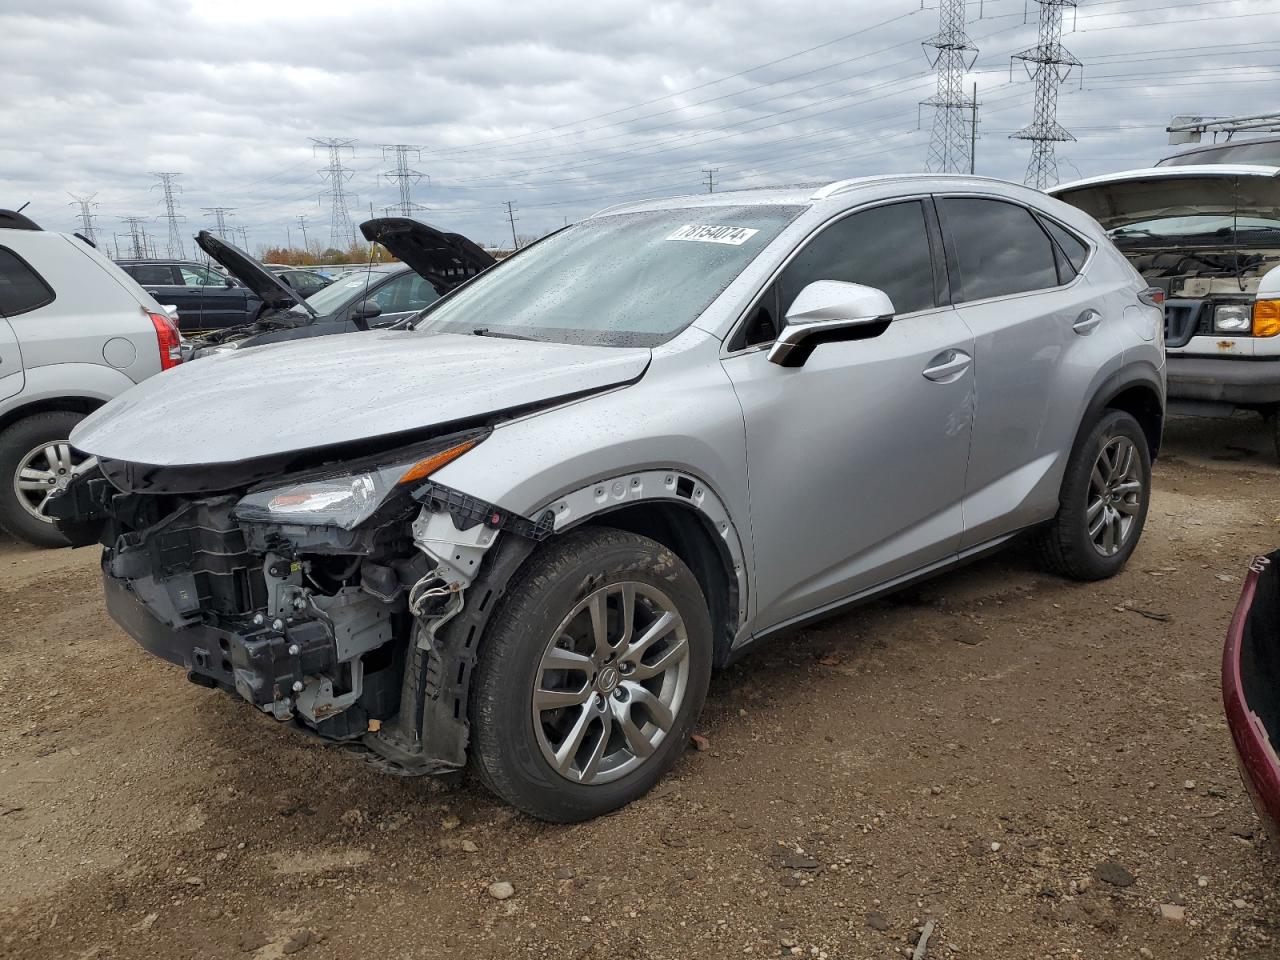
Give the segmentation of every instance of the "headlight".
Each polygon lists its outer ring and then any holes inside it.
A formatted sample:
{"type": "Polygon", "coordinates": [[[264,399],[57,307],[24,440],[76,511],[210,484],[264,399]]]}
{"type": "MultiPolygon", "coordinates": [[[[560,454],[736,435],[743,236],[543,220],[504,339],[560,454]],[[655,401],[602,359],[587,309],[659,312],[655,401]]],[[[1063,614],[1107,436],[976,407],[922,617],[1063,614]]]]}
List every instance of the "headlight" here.
{"type": "Polygon", "coordinates": [[[298,480],[291,484],[252,491],[238,502],[233,513],[235,519],[248,522],[263,522],[317,526],[333,526],[349,531],[369,519],[393,492],[423,479],[469,450],[482,440],[484,435],[473,435],[461,440],[455,436],[440,444],[419,450],[414,454],[385,465],[363,465],[345,470],[298,480]]]}
{"type": "Polygon", "coordinates": [[[1251,309],[1249,305],[1241,304],[1233,304],[1231,305],[1220,305],[1215,308],[1214,315],[1214,329],[1218,332],[1232,332],[1247,333],[1251,332],[1252,324],[1251,309]]]}

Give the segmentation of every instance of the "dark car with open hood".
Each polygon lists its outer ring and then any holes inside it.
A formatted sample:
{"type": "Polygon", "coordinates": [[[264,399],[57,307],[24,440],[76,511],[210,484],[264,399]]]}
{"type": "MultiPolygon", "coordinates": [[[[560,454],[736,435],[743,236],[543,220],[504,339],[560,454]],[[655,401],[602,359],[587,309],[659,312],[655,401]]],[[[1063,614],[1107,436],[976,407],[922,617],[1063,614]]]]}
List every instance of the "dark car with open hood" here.
{"type": "Polygon", "coordinates": [[[363,237],[386,248],[400,262],[368,265],[344,276],[306,297],[285,279],[243,251],[208,231],[198,233],[196,243],[262,302],[261,312],[250,322],[222,328],[188,340],[184,348],[189,359],[260,345],[389,326],[418,312],[495,262],[492,256],[461,234],[443,232],[411,218],[383,217],[361,223],[363,237]]]}

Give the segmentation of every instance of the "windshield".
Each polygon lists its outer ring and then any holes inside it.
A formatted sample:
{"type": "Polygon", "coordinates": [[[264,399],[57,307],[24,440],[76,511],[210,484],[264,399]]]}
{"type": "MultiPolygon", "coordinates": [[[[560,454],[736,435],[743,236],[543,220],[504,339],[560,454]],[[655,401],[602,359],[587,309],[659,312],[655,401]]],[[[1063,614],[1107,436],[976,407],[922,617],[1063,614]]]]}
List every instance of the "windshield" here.
{"type": "Polygon", "coordinates": [[[803,208],[747,205],[670,209],[593,218],[557,232],[477,278],[427,312],[416,328],[433,333],[482,333],[539,340],[612,346],[657,346],[687,327],[803,208]]]}
{"type": "MultiPolygon", "coordinates": [[[[339,279],[307,298],[306,302],[320,315],[336,312],[356,296],[362,293],[366,286],[371,287],[380,282],[386,274],[382,272],[361,270],[339,279]]],[[[302,309],[296,306],[295,310],[302,309]]]]}
{"type": "Polygon", "coordinates": [[[1108,231],[1108,236],[1121,247],[1127,242],[1140,245],[1145,241],[1156,240],[1196,243],[1249,245],[1254,243],[1275,244],[1280,238],[1280,220],[1248,216],[1234,217],[1220,214],[1203,214],[1151,219],[1130,224],[1108,231]]]}

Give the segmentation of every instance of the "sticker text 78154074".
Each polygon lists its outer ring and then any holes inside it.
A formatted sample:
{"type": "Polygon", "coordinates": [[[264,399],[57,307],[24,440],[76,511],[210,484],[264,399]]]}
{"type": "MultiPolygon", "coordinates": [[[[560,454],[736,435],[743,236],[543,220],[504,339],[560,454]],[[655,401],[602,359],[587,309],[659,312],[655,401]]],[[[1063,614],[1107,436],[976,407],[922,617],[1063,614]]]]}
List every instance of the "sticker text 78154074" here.
{"type": "Polygon", "coordinates": [[[742,244],[760,231],[758,229],[726,225],[705,225],[690,224],[682,226],[665,239],[670,240],[716,243],[736,246],[742,244]]]}

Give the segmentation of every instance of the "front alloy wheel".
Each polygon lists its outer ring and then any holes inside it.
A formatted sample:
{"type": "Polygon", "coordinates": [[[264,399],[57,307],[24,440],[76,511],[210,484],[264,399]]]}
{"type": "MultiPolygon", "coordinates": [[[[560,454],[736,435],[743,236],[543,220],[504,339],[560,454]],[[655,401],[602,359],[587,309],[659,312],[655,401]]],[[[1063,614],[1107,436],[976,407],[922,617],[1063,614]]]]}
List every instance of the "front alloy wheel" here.
{"type": "Polygon", "coordinates": [[[695,575],[667,547],[645,537],[612,528],[586,528],[546,544],[530,557],[508,588],[482,639],[470,701],[473,767],[487,786],[511,804],[541,819],[566,823],[608,813],[643,795],[676,762],[687,743],[707,692],[712,656],[711,628],[705,600],[695,575]]]}
{"type": "Polygon", "coordinates": [[[658,588],[636,581],[625,581],[598,588],[577,604],[553,632],[540,663],[532,700],[533,722],[543,756],[561,775],[577,783],[595,784],[611,782],[637,768],[655,752],[670,731],[684,701],[689,673],[689,644],[684,622],[672,600],[658,588]]]}

